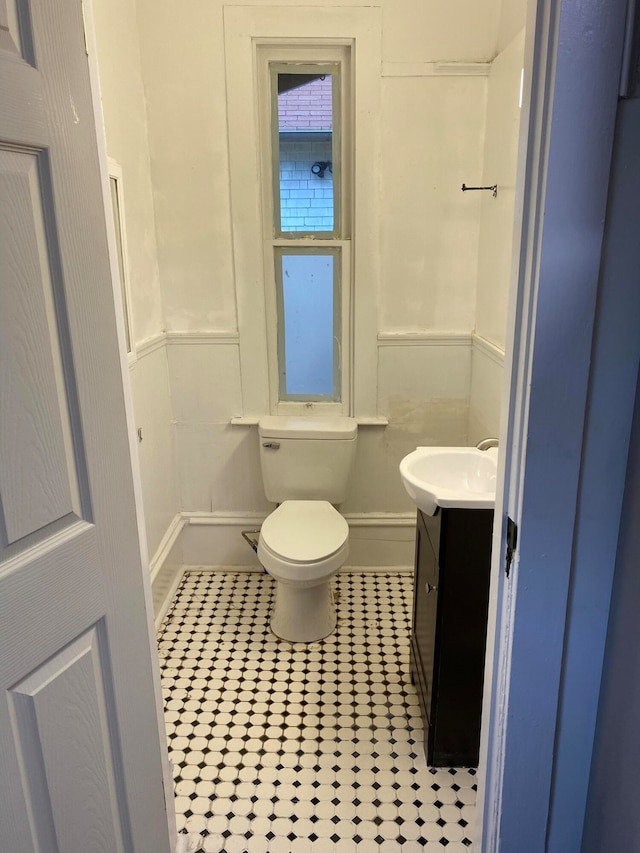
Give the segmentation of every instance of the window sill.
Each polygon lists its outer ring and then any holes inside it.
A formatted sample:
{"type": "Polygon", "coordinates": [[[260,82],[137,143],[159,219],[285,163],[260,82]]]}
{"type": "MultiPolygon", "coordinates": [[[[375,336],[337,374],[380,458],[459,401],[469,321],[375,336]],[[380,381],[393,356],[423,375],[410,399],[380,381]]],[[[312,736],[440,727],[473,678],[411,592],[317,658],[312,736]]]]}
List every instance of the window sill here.
{"type": "MultiPolygon", "coordinates": [[[[357,417],[356,420],[359,427],[368,427],[372,426],[377,427],[386,427],[388,424],[388,417],[357,417]]],[[[243,427],[257,426],[260,418],[256,416],[252,417],[232,417],[229,423],[233,426],[245,426],[243,427]]]]}

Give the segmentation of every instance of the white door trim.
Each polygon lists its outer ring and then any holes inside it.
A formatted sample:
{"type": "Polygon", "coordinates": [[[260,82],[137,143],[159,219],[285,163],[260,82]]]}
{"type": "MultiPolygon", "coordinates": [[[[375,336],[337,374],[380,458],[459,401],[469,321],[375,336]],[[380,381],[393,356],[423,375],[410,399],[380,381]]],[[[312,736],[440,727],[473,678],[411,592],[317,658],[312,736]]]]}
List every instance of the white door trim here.
{"type": "MultiPolygon", "coordinates": [[[[483,853],[547,850],[552,801],[560,703],[577,699],[562,694],[570,586],[576,528],[580,518],[579,494],[601,247],[626,11],[626,0],[571,2],[567,0],[541,0],[529,3],[525,57],[525,99],[517,207],[520,212],[521,251],[516,263],[510,310],[510,331],[503,397],[502,446],[508,449],[501,461],[502,488],[497,496],[494,548],[483,727],[477,839],[483,853]],[[516,558],[509,582],[504,575],[505,530],[507,513],[519,524],[520,534],[516,558]]],[[[579,850],[580,837],[571,849],[579,850]]]]}

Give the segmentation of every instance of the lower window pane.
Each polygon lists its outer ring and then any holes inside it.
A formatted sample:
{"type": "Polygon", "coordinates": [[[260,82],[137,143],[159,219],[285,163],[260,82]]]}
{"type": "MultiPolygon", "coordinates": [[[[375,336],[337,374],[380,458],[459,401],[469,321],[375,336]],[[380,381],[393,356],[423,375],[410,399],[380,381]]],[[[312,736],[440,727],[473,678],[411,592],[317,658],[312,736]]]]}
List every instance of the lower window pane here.
{"type": "Polygon", "coordinates": [[[280,399],[339,399],[338,384],[335,366],[335,342],[339,337],[339,331],[336,327],[334,252],[322,253],[281,253],[278,272],[279,298],[279,345],[280,399]]]}

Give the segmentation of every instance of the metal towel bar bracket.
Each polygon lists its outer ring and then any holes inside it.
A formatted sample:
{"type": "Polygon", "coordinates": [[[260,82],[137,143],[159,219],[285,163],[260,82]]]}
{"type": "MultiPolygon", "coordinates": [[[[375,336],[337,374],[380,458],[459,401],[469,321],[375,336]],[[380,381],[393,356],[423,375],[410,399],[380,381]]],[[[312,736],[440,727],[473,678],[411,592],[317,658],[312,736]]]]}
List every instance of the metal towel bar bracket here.
{"type": "Polygon", "coordinates": [[[497,184],[495,185],[483,187],[470,187],[463,183],[461,188],[463,192],[470,191],[476,191],[480,190],[480,191],[484,190],[491,191],[494,198],[496,198],[498,189],[497,184]]]}

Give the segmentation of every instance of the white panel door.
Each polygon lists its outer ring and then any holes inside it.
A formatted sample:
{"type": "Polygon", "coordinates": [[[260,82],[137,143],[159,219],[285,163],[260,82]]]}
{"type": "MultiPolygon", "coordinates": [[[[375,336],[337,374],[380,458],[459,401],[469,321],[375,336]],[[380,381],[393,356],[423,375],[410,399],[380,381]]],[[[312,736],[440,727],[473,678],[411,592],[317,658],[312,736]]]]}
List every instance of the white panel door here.
{"type": "Polygon", "coordinates": [[[162,779],[163,766],[141,560],[94,117],[80,0],[1,0],[0,5],[0,411],[0,849],[17,853],[168,853],[169,839],[162,779]]]}

